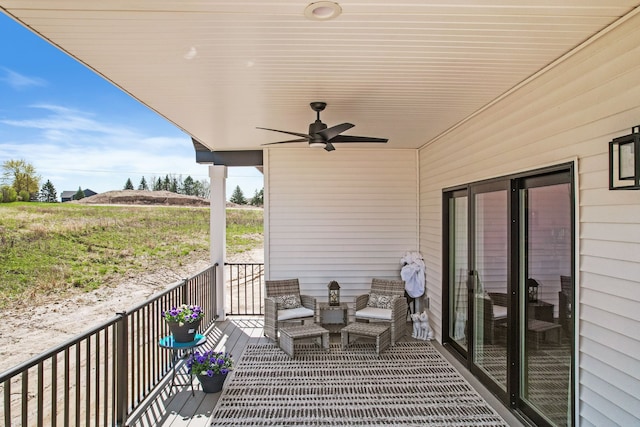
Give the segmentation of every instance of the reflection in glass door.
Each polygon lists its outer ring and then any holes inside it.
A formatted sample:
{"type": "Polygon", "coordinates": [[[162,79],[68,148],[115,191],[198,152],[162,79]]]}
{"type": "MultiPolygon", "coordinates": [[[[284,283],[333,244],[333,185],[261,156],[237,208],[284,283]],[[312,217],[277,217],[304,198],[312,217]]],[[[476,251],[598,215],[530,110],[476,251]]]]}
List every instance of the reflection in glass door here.
{"type": "Polygon", "coordinates": [[[449,312],[449,337],[460,346],[464,352],[468,351],[467,340],[468,294],[467,280],[469,267],[468,262],[468,198],[465,191],[460,194],[455,194],[449,200],[449,273],[449,296],[452,306],[449,312]]]}
{"type": "Polygon", "coordinates": [[[480,187],[473,190],[473,241],[472,264],[474,312],[474,332],[473,363],[505,392],[507,385],[507,310],[509,298],[507,293],[508,275],[508,195],[505,182],[501,182],[496,190],[495,184],[485,188],[480,187]]]}
{"type": "Polygon", "coordinates": [[[573,299],[572,270],[572,231],[571,192],[568,174],[558,174],[539,178],[524,179],[520,192],[520,209],[521,223],[520,243],[525,255],[522,260],[524,265],[520,278],[520,303],[521,309],[520,338],[520,396],[524,403],[551,425],[558,426],[571,425],[568,408],[570,408],[571,384],[572,337],[571,304],[573,299]]]}

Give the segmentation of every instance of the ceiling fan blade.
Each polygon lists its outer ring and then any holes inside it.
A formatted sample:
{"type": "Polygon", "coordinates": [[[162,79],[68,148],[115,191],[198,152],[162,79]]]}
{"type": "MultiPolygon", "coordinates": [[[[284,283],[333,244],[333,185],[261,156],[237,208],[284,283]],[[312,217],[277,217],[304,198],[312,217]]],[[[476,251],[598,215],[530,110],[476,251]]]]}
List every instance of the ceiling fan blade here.
{"type": "Polygon", "coordinates": [[[306,139],[304,140],[308,140],[312,138],[312,136],[307,134],[300,133],[288,131],[266,128],[261,127],[257,127],[257,129],[267,130],[277,132],[288,134],[301,137],[306,139]]]}
{"type": "Polygon", "coordinates": [[[308,142],[308,139],[304,138],[306,139],[298,139],[283,141],[269,143],[261,144],[262,145],[269,145],[282,144],[289,143],[304,142],[308,142]]]}
{"type": "Polygon", "coordinates": [[[336,150],[335,149],[335,148],[331,143],[327,142],[324,148],[324,150],[328,151],[328,152],[336,150]]]}
{"type": "Polygon", "coordinates": [[[361,136],[339,135],[330,140],[330,142],[335,143],[384,143],[388,142],[388,139],[384,138],[365,137],[361,136]]]}
{"type": "Polygon", "coordinates": [[[318,132],[317,134],[322,136],[325,141],[331,140],[343,132],[356,126],[350,123],[341,123],[343,124],[336,125],[318,132]]]}

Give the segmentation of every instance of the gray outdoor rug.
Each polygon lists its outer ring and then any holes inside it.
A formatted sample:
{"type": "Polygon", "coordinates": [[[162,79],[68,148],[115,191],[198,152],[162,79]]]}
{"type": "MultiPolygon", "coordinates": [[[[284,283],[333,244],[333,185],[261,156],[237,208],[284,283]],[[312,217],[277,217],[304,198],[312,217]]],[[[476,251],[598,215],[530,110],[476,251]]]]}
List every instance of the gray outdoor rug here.
{"type": "Polygon", "coordinates": [[[321,425],[344,426],[508,426],[505,422],[480,396],[440,353],[428,342],[399,343],[385,351],[378,360],[372,343],[355,343],[346,351],[342,351],[338,344],[332,344],[328,352],[313,344],[296,344],[296,359],[291,359],[274,344],[249,345],[236,365],[236,369],[228,379],[211,418],[212,426],[310,426],[321,425]]]}

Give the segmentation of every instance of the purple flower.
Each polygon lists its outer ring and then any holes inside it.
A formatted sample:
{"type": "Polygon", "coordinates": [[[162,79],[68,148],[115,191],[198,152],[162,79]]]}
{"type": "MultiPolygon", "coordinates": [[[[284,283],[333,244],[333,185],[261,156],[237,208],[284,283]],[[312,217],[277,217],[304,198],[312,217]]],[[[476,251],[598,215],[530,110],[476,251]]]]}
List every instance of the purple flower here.
{"type": "Polygon", "coordinates": [[[196,305],[188,305],[184,304],[178,307],[173,306],[170,310],[166,310],[162,312],[162,316],[168,321],[173,322],[177,322],[181,324],[188,323],[194,323],[201,319],[205,315],[201,307],[196,305]]]}
{"type": "Polygon", "coordinates": [[[230,354],[221,352],[216,352],[212,350],[204,352],[196,351],[194,353],[187,362],[187,366],[190,372],[196,375],[206,375],[211,376],[219,374],[227,374],[232,369],[233,361],[230,354]]]}

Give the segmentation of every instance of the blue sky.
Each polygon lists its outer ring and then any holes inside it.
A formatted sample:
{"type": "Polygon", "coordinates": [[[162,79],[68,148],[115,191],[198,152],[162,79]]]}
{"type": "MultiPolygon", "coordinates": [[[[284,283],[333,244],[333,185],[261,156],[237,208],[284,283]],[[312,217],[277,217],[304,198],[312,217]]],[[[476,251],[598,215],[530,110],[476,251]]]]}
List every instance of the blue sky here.
{"type": "MultiPolygon", "coordinates": [[[[59,195],[65,190],[90,189],[96,192],[122,189],[129,177],[136,189],[143,175],[148,182],[154,177],[163,177],[168,174],[185,178],[189,175],[196,180],[208,179],[208,165],[197,165],[190,137],[179,129],[76,61],[0,12],[0,161],[24,159],[34,166],[43,183],[50,179],[59,195]]],[[[262,175],[254,168],[228,168],[227,198],[238,184],[247,198],[263,187],[262,175]]]]}

